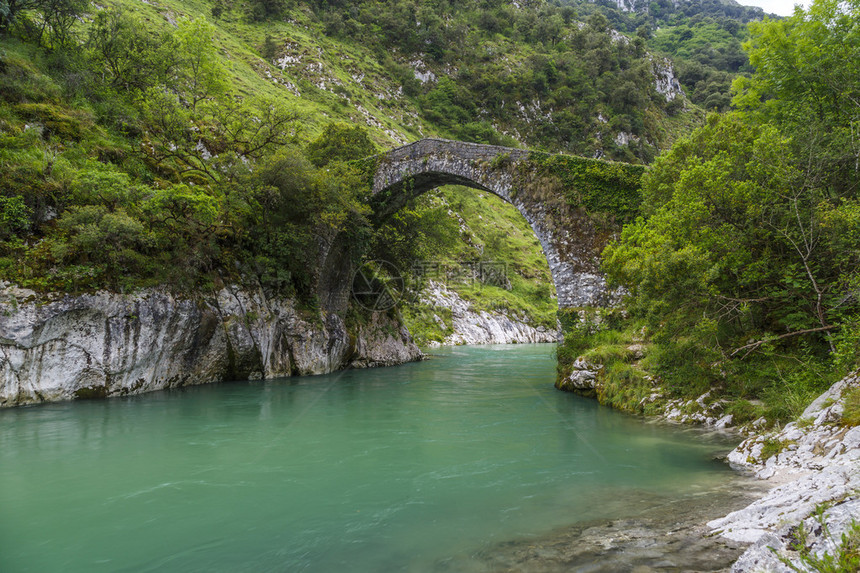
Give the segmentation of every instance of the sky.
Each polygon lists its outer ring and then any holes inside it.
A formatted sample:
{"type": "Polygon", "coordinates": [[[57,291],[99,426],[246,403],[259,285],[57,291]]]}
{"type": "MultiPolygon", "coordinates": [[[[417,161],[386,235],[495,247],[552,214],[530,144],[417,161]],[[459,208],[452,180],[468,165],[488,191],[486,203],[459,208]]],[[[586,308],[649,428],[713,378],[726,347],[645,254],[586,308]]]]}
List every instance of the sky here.
{"type": "Polygon", "coordinates": [[[740,4],[750,6],[757,6],[763,8],[766,13],[771,13],[783,16],[788,16],[792,14],[794,9],[794,4],[800,4],[808,8],[812,0],[738,0],[740,4]]]}

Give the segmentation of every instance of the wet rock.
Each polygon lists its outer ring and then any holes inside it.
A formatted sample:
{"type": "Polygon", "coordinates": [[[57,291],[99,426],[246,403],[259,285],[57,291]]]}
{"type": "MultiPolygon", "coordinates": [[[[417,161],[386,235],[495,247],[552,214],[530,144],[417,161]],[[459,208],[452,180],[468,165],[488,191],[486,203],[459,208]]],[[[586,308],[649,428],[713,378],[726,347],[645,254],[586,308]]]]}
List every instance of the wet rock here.
{"type": "Polygon", "coordinates": [[[556,383],[556,387],[561,390],[569,391],[576,390],[586,390],[595,389],[597,383],[598,373],[601,367],[589,363],[584,358],[580,356],[574,362],[571,367],[572,371],[568,377],[560,380],[556,383]]]}
{"type": "Polygon", "coordinates": [[[722,415],[723,407],[722,401],[709,401],[711,392],[707,392],[693,400],[671,400],[666,405],[663,416],[667,421],[684,424],[697,424],[716,429],[727,429],[733,426],[733,415],[722,415]]]}
{"type": "Polygon", "coordinates": [[[724,507],[746,503],[750,495],[735,484],[719,494],[691,496],[679,503],[637,493],[637,498],[618,499],[618,505],[626,508],[626,517],[584,522],[560,529],[546,536],[499,544],[477,556],[485,567],[476,570],[525,573],[586,572],[616,573],[620,571],[653,572],[708,572],[725,571],[744,550],[743,544],[709,535],[701,519],[718,514],[724,507]]]}
{"type": "Polygon", "coordinates": [[[415,346],[407,329],[382,313],[374,313],[369,323],[358,327],[356,336],[355,354],[349,365],[354,368],[363,368],[396,365],[416,360],[415,346]]]}

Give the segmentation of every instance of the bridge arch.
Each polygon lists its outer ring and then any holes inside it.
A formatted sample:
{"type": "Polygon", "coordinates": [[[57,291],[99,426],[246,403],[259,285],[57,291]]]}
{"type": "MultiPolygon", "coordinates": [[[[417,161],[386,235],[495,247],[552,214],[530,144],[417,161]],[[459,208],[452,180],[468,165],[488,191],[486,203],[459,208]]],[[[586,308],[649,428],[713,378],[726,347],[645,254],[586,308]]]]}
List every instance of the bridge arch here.
{"type": "MultiPolygon", "coordinates": [[[[382,223],[416,197],[439,186],[451,184],[464,186],[491,193],[516,207],[529,224],[540,243],[549,265],[560,309],[604,305],[607,297],[605,281],[599,270],[599,256],[611,233],[597,226],[582,201],[571,201],[560,178],[546,172],[534,158],[536,154],[527,150],[438,139],[425,139],[397,148],[368,160],[373,179],[371,205],[375,222],[382,223]]],[[[327,293],[327,306],[332,309],[344,309],[348,293],[342,292],[345,284],[348,288],[351,270],[347,271],[348,247],[335,241],[328,252],[321,279],[322,290],[327,293]]],[[[606,162],[566,156],[550,156],[541,153],[541,157],[565,157],[592,165],[610,165],[606,162]]],[[[638,195],[638,176],[642,174],[639,165],[635,167],[635,187],[638,195]]]]}

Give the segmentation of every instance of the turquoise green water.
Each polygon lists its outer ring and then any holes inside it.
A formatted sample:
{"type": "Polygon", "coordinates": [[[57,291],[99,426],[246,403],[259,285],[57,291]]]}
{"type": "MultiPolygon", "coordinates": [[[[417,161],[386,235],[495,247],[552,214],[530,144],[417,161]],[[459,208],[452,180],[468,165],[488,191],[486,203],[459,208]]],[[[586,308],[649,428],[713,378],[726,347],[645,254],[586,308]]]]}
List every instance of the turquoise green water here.
{"type": "Polygon", "coordinates": [[[0,411],[0,571],[323,571],[421,571],[444,568],[451,559],[472,556],[507,540],[535,536],[577,521],[621,514],[637,495],[685,496],[725,483],[732,473],[711,455],[730,444],[638,420],[554,389],[554,347],[545,344],[446,349],[429,361],[397,367],[264,382],[221,384],[105,401],[77,402],[0,411]]]}

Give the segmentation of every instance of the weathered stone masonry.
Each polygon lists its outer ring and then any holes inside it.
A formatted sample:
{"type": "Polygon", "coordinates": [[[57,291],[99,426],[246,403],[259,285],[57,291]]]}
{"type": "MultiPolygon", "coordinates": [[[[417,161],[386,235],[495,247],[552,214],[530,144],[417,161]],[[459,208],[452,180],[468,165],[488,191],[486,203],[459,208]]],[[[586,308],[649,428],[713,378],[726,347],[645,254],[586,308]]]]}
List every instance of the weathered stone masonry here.
{"type": "Polygon", "coordinates": [[[542,247],[548,262],[556,288],[560,308],[602,305],[606,296],[605,281],[598,269],[599,255],[607,239],[596,230],[584,210],[571,207],[562,195],[552,188],[553,182],[544,180],[533,172],[528,160],[530,152],[526,150],[437,139],[426,139],[393,150],[379,157],[373,183],[374,206],[377,217],[383,220],[407,204],[409,200],[440,185],[451,184],[463,185],[492,193],[515,206],[530,224],[542,247]]]}

